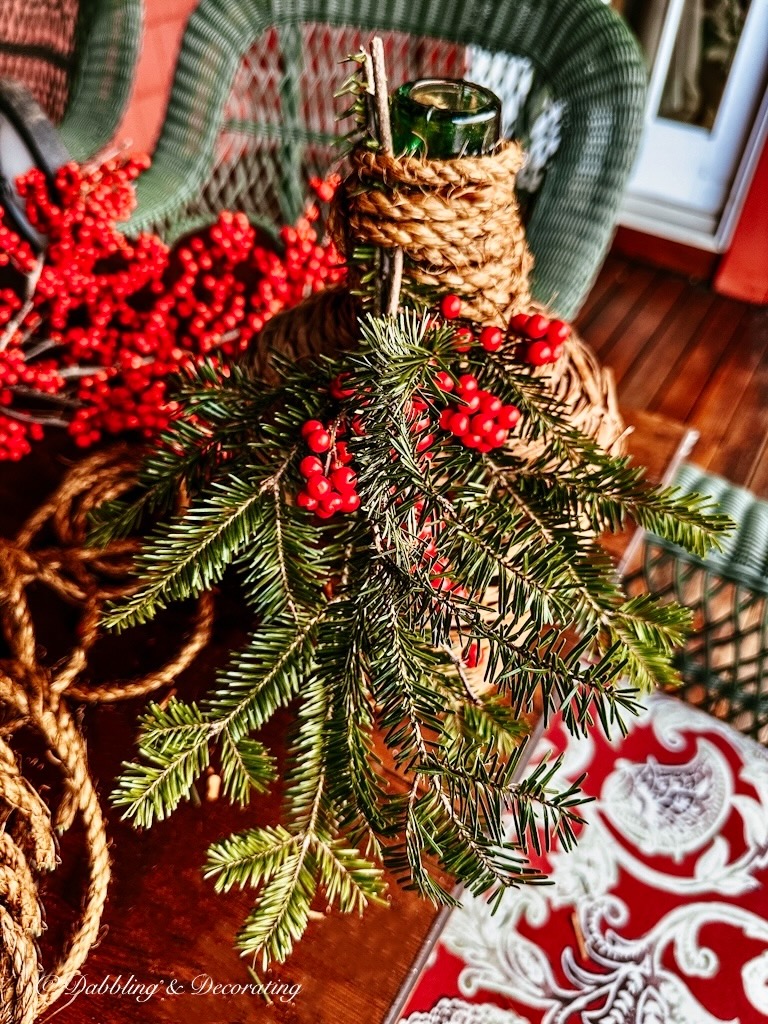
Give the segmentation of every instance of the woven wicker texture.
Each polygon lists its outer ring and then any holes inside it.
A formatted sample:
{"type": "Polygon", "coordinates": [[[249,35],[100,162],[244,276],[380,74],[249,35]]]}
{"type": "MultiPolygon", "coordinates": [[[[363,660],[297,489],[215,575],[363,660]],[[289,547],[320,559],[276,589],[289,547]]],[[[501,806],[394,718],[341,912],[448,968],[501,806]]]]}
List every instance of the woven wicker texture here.
{"type": "Polygon", "coordinates": [[[75,49],[79,0],[6,0],[0,7],[0,77],[11,78],[23,82],[32,93],[51,119],[58,123],[63,117],[69,93],[70,75],[75,49]]]}
{"type": "Polygon", "coordinates": [[[630,580],[632,590],[642,589],[678,601],[694,610],[694,629],[679,659],[685,698],[763,743],[768,743],[768,504],[744,489],[688,463],[682,467],[674,483],[685,493],[698,493],[710,496],[720,511],[732,517],[738,528],[724,541],[723,550],[700,560],[682,549],[651,536],[646,539],[643,566],[630,580]]]}
{"type": "MultiPolygon", "coordinates": [[[[131,223],[133,229],[153,227],[172,237],[208,221],[223,207],[243,209],[253,221],[269,226],[295,219],[310,176],[326,172],[337,157],[334,141],[349,126],[335,122],[338,105],[332,97],[350,70],[337,59],[360,49],[374,30],[384,38],[389,79],[393,84],[420,76],[463,76],[470,73],[477,49],[521,56],[536,70],[529,85],[529,103],[541,104],[542,90],[556,107],[565,106],[557,146],[532,209],[527,233],[535,259],[533,295],[561,316],[572,318],[587,293],[610,239],[615,214],[640,136],[646,72],[638,47],[621,20],[599,0],[556,0],[471,4],[458,0],[415,0],[407,4],[282,0],[202,0],[186,30],[165,125],[150,169],[139,182],[139,208],[131,223]]],[[[522,107],[516,123],[526,124],[530,111],[522,107]]]]}
{"type": "Polygon", "coordinates": [[[27,86],[52,120],[58,124],[65,144],[75,159],[83,160],[94,155],[112,139],[128,100],[141,39],[142,0],[3,0],[0,4],[0,76],[17,79],[27,86]]]}

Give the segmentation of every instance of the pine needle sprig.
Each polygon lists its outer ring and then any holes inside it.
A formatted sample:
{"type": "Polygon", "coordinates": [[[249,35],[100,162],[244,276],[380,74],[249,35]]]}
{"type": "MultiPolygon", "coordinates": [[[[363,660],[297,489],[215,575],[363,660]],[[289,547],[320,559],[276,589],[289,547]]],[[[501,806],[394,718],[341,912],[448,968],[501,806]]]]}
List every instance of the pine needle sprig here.
{"type": "Polygon", "coordinates": [[[107,614],[105,622],[111,628],[122,629],[145,622],[170,602],[199,594],[220,581],[226,568],[242,548],[257,535],[263,523],[265,498],[273,486],[274,477],[262,466],[243,466],[243,473],[233,470],[211,483],[200,503],[188,509],[175,521],[152,534],[137,561],[137,570],[143,574],[144,583],[140,590],[119,608],[107,614]]]}
{"type": "Polygon", "coordinates": [[[125,534],[151,516],[158,517],[137,564],[141,586],[109,614],[114,629],[146,621],[168,604],[220,584],[231,566],[255,628],[198,704],[150,705],[140,724],[138,761],[126,767],[113,799],[137,825],[147,826],[171,813],[211,767],[221,773],[224,797],[241,805],[269,785],[276,769],[263,734],[278,708],[295,708],[281,824],[244,831],[211,846],[206,872],[219,890],[248,885],[256,901],[237,940],[242,951],[266,963],[287,958],[321,900],[349,913],[385,899],[384,869],[437,904],[456,903],[441,871],[476,893],[547,881],[527,856],[555,844],[567,850],[577,838],[583,795],[578,784],[559,784],[558,762],[543,763],[521,778],[530,738],[529,715],[560,713],[565,729],[578,737],[598,723],[606,732],[623,728],[638,708],[638,691],[675,679],[670,659],[690,620],[685,610],[626,595],[596,535],[633,521],[699,553],[716,544],[726,525],[699,500],[648,487],[627,460],[612,458],[572,428],[542,384],[507,356],[465,355],[461,368],[523,413],[517,436],[540,446],[535,458],[504,449],[480,456],[444,433],[426,459],[413,426],[422,417],[434,432],[447,400],[437,374],[458,374],[452,331],[411,310],[395,316],[364,318],[357,349],[298,368],[274,359],[275,384],[240,368],[199,367],[179,387],[180,416],[144,464],[134,501],[112,507],[97,528],[99,538],[125,534]],[[344,427],[362,506],[355,514],[323,523],[297,505],[302,424],[319,418],[333,436],[344,427]],[[345,398],[332,398],[331,381],[344,379],[345,398]]]}

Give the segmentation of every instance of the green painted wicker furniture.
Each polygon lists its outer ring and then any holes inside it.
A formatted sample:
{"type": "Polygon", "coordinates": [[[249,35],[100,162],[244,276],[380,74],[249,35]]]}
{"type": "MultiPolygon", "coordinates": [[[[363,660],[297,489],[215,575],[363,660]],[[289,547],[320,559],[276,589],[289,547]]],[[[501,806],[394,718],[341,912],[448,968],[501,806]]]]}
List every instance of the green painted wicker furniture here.
{"type": "Polygon", "coordinates": [[[79,161],[92,156],[112,139],[128,100],[141,40],[142,0],[0,0],[0,77],[19,80],[30,90],[50,118],[57,124],[64,143],[72,156],[79,161]]]}
{"type": "Polygon", "coordinates": [[[738,527],[724,544],[724,549],[701,560],[652,536],[646,538],[643,565],[629,585],[641,585],[652,593],[678,600],[694,610],[694,629],[679,659],[685,698],[763,743],[768,743],[768,504],[748,491],[691,464],[683,464],[674,482],[686,493],[708,494],[722,511],[734,520],[738,527]]]}
{"type": "Polygon", "coordinates": [[[202,0],[187,26],[164,127],[150,170],[140,179],[133,229],[153,227],[171,238],[211,220],[222,207],[243,209],[253,221],[267,227],[295,218],[301,206],[309,176],[324,173],[338,157],[335,91],[350,71],[337,58],[358,51],[375,29],[384,39],[392,85],[421,76],[467,77],[500,92],[505,105],[505,128],[518,133],[534,152],[527,187],[541,186],[530,208],[529,241],[535,257],[534,295],[564,317],[576,313],[602,261],[640,134],[645,88],[645,68],[638,47],[622,21],[600,0],[289,0],[202,0]]]}

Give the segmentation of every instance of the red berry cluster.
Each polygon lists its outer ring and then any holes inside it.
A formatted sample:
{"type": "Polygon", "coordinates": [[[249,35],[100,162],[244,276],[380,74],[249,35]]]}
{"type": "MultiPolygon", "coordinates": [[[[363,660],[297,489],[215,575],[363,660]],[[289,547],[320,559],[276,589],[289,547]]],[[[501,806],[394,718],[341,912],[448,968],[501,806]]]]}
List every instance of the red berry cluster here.
{"type": "MultiPolygon", "coordinates": [[[[430,585],[438,592],[450,593],[457,598],[467,598],[467,589],[450,576],[450,567],[448,561],[441,555],[438,545],[440,534],[444,528],[444,522],[436,517],[428,517],[421,520],[417,539],[422,546],[420,553],[420,563],[428,572],[430,585]]],[[[474,668],[484,661],[484,654],[478,641],[474,641],[461,655],[461,660],[467,668],[474,668]]],[[[418,516],[422,516],[425,502],[418,500],[414,506],[418,516]]]]}
{"type": "MultiPolygon", "coordinates": [[[[17,181],[31,223],[47,238],[44,260],[30,303],[24,300],[30,277],[39,265],[29,245],[0,220],[0,458],[21,458],[45,426],[66,423],[77,444],[85,448],[107,435],[131,430],[150,438],[165,427],[178,409],[167,397],[167,377],[182,365],[219,353],[228,356],[243,351],[271,317],[344,276],[345,270],[333,243],[321,244],[316,225],[320,214],[316,204],[309,204],[297,224],[282,230],[283,251],[280,255],[264,244],[243,214],[222,213],[216,223],[170,250],[156,235],[144,234],[129,240],[116,223],[127,218],[135,205],[134,179],[147,165],[146,159],[118,157],[88,168],[70,164],[60,169],[51,189],[40,170],[29,171],[17,181]]],[[[315,184],[323,199],[331,198],[337,179],[315,184]]]]}
{"type": "MultiPolygon", "coordinates": [[[[503,346],[505,341],[504,333],[498,326],[488,325],[481,327],[477,335],[474,326],[466,324],[456,328],[454,335],[454,348],[461,353],[468,352],[476,340],[485,351],[492,353],[498,352],[503,346]]],[[[441,300],[439,308],[444,320],[455,320],[460,318],[462,314],[462,303],[460,297],[452,293],[444,296],[441,300]]]]}
{"type": "Polygon", "coordinates": [[[571,334],[571,326],[565,322],[557,319],[549,319],[541,314],[519,314],[510,321],[510,330],[518,335],[521,341],[526,344],[526,361],[536,367],[556,362],[562,352],[564,344],[571,334]]]}
{"type": "Polygon", "coordinates": [[[416,437],[415,449],[426,461],[430,461],[433,457],[432,449],[436,440],[432,427],[432,422],[429,403],[419,394],[415,394],[410,401],[410,405],[406,410],[406,417],[411,434],[416,437]]]}
{"type": "Polygon", "coordinates": [[[486,453],[505,444],[511,431],[519,421],[520,413],[516,406],[504,403],[490,392],[479,388],[477,378],[470,374],[462,374],[456,383],[447,373],[439,373],[437,377],[438,388],[446,392],[455,392],[457,403],[446,406],[441,413],[439,421],[441,428],[458,438],[465,447],[486,453]]]}
{"type": "Polygon", "coordinates": [[[329,519],[338,512],[353,513],[360,507],[360,498],[356,490],[357,480],[356,473],[349,467],[352,458],[345,441],[336,439],[341,430],[339,425],[329,428],[318,419],[310,419],[302,425],[301,433],[310,452],[301,459],[299,470],[305,481],[304,490],[300,491],[296,499],[298,506],[314,513],[322,519],[329,519]],[[325,461],[321,460],[320,455],[325,455],[325,461]]]}

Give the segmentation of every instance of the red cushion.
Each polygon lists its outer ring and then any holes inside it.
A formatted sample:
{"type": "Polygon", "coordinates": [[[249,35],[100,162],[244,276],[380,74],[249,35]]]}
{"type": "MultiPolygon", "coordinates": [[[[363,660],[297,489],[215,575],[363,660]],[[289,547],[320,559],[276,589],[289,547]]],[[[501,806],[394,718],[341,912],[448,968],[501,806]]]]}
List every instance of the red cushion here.
{"type": "Polygon", "coordinates": [[[649,700],[648,711],[631,725],[629,736],[609,742],[596,730],[587,740],[566,739],[561,723],[553,722],[536,753],[565,750],[564,775],[573,780],[586,770],[585,791],[596,798],[581,811],[587,820],[574,851],[555,850],[539,861],[555,883],[509,891],[495,916],[481,898],[463,897],[463,908],[453,912],[398,1018],[412,1024],[716,1024],[722,1021],[756,1024],[768,1015],[768,750],[674,698],[659,696],[649,700]]]}

